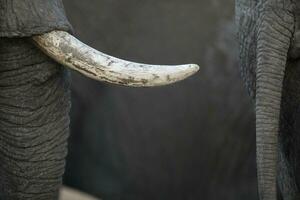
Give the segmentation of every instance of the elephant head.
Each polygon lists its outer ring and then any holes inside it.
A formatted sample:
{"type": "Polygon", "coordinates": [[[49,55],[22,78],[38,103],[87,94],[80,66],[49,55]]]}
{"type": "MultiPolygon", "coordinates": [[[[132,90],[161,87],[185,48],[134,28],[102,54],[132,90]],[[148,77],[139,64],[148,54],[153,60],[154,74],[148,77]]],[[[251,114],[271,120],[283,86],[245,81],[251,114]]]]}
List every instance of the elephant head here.
{"type": "Polygon", "coordinates": [[[66,17],[61,0],[0,0],[0,199],[7,199],[11,200],[18,199],[57,199],[58,193],[64,170],[69,128],[69,120],[70,98],[68,86],[68,74],[63,66],[71,68],[91,78],[116,84],[138,87],[146,87],[170,84],[188,77],[198,70],[198,65],[163,66],[134,63],[116,58],[97,51],[79,41],[69,33],[73,31],[66,17]]]}
{"type": "Polygon", "coordinates": [[[297,168],[295,151],[291,150],[293,145],[296,141],[295,136],[297,131],[296,124],[299,101],[297,90],[300,86],[297,81],[299,73],[297,69],[299,68],[299,36],[300,15],[299,11],[300,5],[299,1],[289,0],[236,0],[236,20],[238,27],[238,35],[240,51],[240,63],[242,75],[250,95],[255,99],[256,117],[256,135],[257,171],[259,195],[261,200],[273,200],[277,198],[277,195],[284,199],[299,199],[299,193],[297,179],[297,168]]]}

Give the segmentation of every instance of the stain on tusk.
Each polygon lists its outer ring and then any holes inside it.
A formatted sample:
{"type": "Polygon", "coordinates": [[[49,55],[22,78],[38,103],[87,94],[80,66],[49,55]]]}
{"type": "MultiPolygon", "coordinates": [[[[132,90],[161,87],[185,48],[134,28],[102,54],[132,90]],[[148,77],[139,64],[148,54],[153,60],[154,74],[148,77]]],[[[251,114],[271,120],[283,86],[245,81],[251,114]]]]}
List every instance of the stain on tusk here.
{"type": "Polygon", "coordinates": [[[68,33],[63,31],[52,31],[52,32],[37,36],[33,36],[34,41],[43,52],[61,64],[79,72],[90,78],[97,80],[126,86],[141,87],[148,87],[166,85],[182,80],[194,74],[199,70],[199,66],[195,64],[179,65],[152,65],[136,63],[116,58],[103,53],[96,50],[83,43],[68,33]]]}

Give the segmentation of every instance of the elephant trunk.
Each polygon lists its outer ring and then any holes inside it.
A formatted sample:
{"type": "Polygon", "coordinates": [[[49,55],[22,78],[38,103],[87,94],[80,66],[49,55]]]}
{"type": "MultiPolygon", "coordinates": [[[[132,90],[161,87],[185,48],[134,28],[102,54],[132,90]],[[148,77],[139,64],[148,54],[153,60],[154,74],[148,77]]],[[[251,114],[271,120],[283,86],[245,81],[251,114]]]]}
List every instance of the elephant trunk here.
{"type": "Polygon", "coordinates": [[[294,18],[292,14],[286,10],[282,10],[267,8],[258,21],[260,22],[257,32],[257,60],[256,83],[256,124],[257,156],[257,162],[258,184],[260,199],[265,200],[272,200],[276,199],[277,192],[276,189],[277,165],[278,159],[278,141],[280,108],[281,104],[282,88],[288,52],[294,28],[294,18]]]}
{"type": "Polygon", "coordinates": [[[58,190],[61,185],[65,164],[65,159],[67,151],[67,138],[69,134],[69,117],[68,117],[70,105],[68,83],[65,79],[65,72],[60,66],[45,55],[31,43],[31,41],[23,38],[17,39],[0,38],[0,199],[5,200],[16,200],[21,199],[40,200],[42,199],[53,200],[58,198],[58,190]]]}

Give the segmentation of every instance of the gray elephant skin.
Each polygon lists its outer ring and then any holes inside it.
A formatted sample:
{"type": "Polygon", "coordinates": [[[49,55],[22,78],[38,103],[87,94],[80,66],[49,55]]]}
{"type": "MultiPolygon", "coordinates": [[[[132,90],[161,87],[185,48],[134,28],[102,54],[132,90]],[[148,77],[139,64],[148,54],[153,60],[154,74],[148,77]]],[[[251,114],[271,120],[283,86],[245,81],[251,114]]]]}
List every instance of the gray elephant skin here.
{"type": "Polygon", "coordinates": [[[299,122],[299,96],[299,91],[300,87],[299,82],[300,75],[299,66],[299,48],[300,2],[291,0],[236,0],[236,19],[238,28],[240,47],[240,55],[242,74],[250,95],[255,100],[256,120],[257,171],[259,195],[261,200],[269,200],[277,198],[287,200],[300,199],[299,192],[300,181],[299,144],[300,135],[299,122]]]}
{"type": "Polygon", "coordinates": [[[58,0],[45,1],[41,0],[8,1],[0,0],[0,7],[0,119],[0,200],[33,199],[57,199],[59,188],[61,184],[65,166],[65,159],[67,152],[67,140],[69,133],[69,118],[70,100],[68,78],[66,71],[58,64],[45,55],[30,42],[26,37],[54,30],[70,31],[71,27],[65,16],[62,3],[58,0]]]}

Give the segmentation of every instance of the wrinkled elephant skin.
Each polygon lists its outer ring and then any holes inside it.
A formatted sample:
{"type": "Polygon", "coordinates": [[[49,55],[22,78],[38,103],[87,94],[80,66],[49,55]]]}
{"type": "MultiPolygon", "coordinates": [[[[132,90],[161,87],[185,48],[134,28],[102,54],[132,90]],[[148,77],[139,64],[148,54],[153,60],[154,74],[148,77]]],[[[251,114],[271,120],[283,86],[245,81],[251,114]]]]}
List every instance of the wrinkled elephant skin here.
{"type": "Polygon", "coordinates": [[[300,101],[299,90],[300,86],[299,81],[300,74],[299,67],[299,38],[297,37],[299,29],[299,2],[290,0],[276,0],[256,1],[236,0],[236,19],[238,27],[240,46],[240,55],[242,75],[251,96],[255,99],[256,111],[256,133],[258,184],[260,199],[265,200],[276,199],[276,195],[285,200],[299,199],[299,182],[300,178],[299,163],[300,154],[299,147],[299,109],[300,101]]]}
{"type": "Polygon", "coordinates": [[[0,0],[0,196],[0,200],[39,199],[53,200],[58,198],[58,191],[61,184],[65,166],[65,159],[67,152],[67,140],[69,133],[69,117],[70,101],[68,77],[66,70],[41,52],[28,38],[22,38],[54,30],[70,31],[71,28],[65,16],[61,0],[26,0],[22,1],[0,0]]]}

